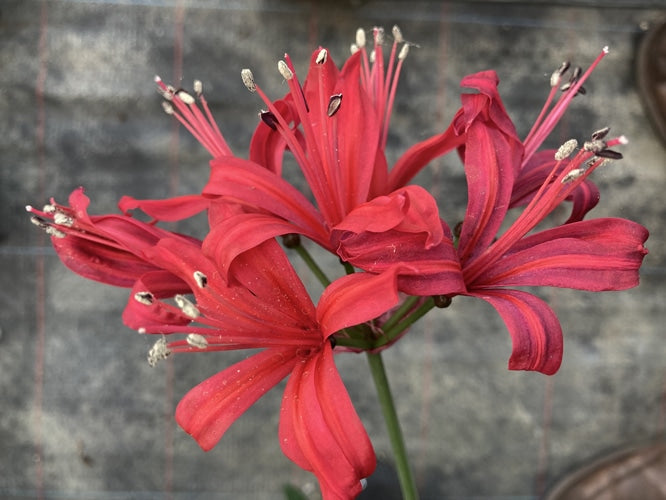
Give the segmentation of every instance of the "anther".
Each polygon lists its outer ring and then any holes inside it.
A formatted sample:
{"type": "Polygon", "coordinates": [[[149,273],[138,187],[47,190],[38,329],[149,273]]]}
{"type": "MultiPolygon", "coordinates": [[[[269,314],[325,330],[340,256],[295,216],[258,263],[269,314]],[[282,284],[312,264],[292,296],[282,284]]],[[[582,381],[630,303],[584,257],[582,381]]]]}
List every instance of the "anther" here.
{"type": "Polygon", "coordinates": [[[170,102],[164,101],[161,102],[162,106],[165,113],[169,115],[173,115],[175,112],[173,107],[170,102]]]}
{"type": "Polygon", "coordinates": [[[374,30],[374,34],[375,44],[378,45],[383,45],[384,43],[385,33],[383,27],[375,27],[374,30]]]}
{"type": "Polygon", "coordinates": [[[199,97],[203,94],[203,85],[201,80],[194,80],[193,85],[193,89],[196,95],[199,97]]]}
{"type": "Polygon", "coordinates": [[[165,359],[172,353],[168,348],[166,340],[163,335],[153,346],[149,351],[147,358],[148,362],[151,367],[155,367],[158,361],[165,359]]]}
{"type": "Polygon", "coordinates": [[[329,103],[327,113],[328,116],[331,117],[338,111],[341,105],[342,98],[342,94],[334,94],[329,99],[329,103]]]}
{"type": "Polygon", "coordinates": [[[35,215],[30,218],[30,222],[36,226],[40,228],[45,230],[48,227],[50,227],[48,222],[44,219],[40,217],[35,215]]]}
{"type": "Polygon", "coordinates": [[[592,152],[596,154],[607,148],[607,144],[604,140],[596,139],[598,140],[586,141],[584,144],[583,148],[585,151],[592,152]]]}
{"type": "Polygon", "coordinates": [[[190,301],[182,295],[174,295],[174,299],[176,303],[185,315],[193,319],[199,317],[200,313],[197,307],[190,301]]]}
{"type": "Polygon", "coordinates": [[[366,37],[365,30],[362,28],[358,28],[356,32],[356,39],[355,37],[356,42],[355,44],[359,49],[364,47],[366,44],[366,37]]]}
{"type": "Polygon", "coordinates": [[[256,85],[251,70],[246,68],[241,70],[241,76],[243,83],[250,92],[256,92],[256,85]]]}
{"type": "Polygon", "coordinates": [[[574,82],[578,80],[582,74],[583,71],[581,66],[576,66],[572,72],[571,81],[574,82]]]}
{"type": "Polygon", "coordinates": [[[573,152],[578,146],[578,143],[576,139],[570,139],[560,146],[554,156],[555,160],[560,161],[570,156],[573,152]]]}
{"type": "Polygon", "coordinates": [[[144,305],[151,306],[154,302],[154,298],[153,294],[147,291],[143,291],[145,292],[138,292],[134,294],[134,299],[138,302],[144,305]]]}
{"type": "Polygon", "coordinates": [[[54,220],[55,224],[70,227],[74,224],[74,219],[70,216],[62,212],[56,212],[54,215],[54,220]]]}
{"type": "Polygon", "coordinates": [[[398,58],[400,60],[404,60],[407,56],[409,52],[409,49],[410,45],[408,44],[404,44],[401,49],[399,53],[398,58]]]}
{"type": "Polygon", "coordinates": [[[262,110],[259,114],[260,119],[268,126],[273,130],[276,131],[278,130],[278,121],[275,115],[271,112],[262,110]]]}
{"type": "Polygon", "coordinates": [[[45,231],[47,235],[59,238],[64,238],[66,237],[66,233],[52,226],[45,227],[45,231]]]}
{"type": "Polygon", "coordinates": [[[598,130],[594,132],[593,132],[591,136],[592,140],[600,140],[606,137],[610,130],[610,127],[605,127],[603,128],[598,130]]]}
{"type": "Polygon", "coordinates": [[[42,211],[47,214],[53,214],[56,212],[56,208],[54,205],[50,204],[45,204],[42,210],[42,211]]]}
{"type": "Polygon", "coordinates": [[[596,156],[603,158],[615,160],[619,160],[623,158],[623,156],[621,153],[608,149],[603,149],[603,150],[596,152],[596,156]]]}
{"type": "Polygon", "coordinates": [[[208,285],[208,280],[206,275],[200,271],[194,271],[193,276],[199,288],[204,288],[208,285]]]}
{"type": "Polygon", "coordinates": [[[400,29],[397,25],[394,25],[392,29],[392,34],[395,42],[398,43],[402,43],[404,40],[402,33],[400,29]]]}
{"type": "Polygon", "coordinates": [[[184,103],[187,105],[192,105],[196,102],[194,98],[187,92],[183,90],[179,90],[176,94],[179,99],[184,103]]]}
{"type": "Polygon", "coordinates": [[[278,70],[285,80],[291,80],[293,77],[293,73],[286,63],[285,61],[281,60],[279,61],[278,62],[278,70]]]}
{"type": "Polygon", "coordinates": [[[568,61],[564,61],[557,70],[554,71],[551,76],[550,83],[551,87],[555,87],[559,85],[562,77],[570,67],[570,63],[568,61]]]}
{"type": "Polygon", "coordinates": [[[326,62],[328,54],[326,49],[321,49],[317,55],[315,62],[317,64],[323,64],[326,62]]]}
{"type": "Polygon", "coordinates": [[[350,52],[352,55],[359,51],[360,50],[358,45],[356,43],[352,43],[350,46],[350,52]]]}
{"type": "Polygon", "coordinates": [[[204,336],[199,334],[191,333],[186,336],[186,341],[190,346],[195,347],[201,349],[206,349],[208,346],[208,342],[204,336]]]}
{"type": "Polygon", "coordinates": [[[585,168],[575,168],[577,169],[573,169],[569,172],[562,178],[561,183],[563,184],[574,181],[575,180],[581,177],[585,173],[587,169],[585,168]]]}

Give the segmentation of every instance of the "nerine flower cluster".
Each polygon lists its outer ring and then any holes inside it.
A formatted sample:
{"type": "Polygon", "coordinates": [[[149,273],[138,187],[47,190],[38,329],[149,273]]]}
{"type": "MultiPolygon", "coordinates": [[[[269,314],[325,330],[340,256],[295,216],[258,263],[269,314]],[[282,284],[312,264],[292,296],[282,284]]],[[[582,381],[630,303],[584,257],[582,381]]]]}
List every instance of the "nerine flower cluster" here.
{"type": "Polygon", "coordinates": [[[411,147],[391,166],[385,156],[390,118],[400,72],[410,47],[396,27],[390,36],[376,27],[370,48],[361,29],[349,57],[340,69],[326,49],[319,48],[312,54],[307,75],[300,80],[288,55],[277,66],[290,91],[276,101],[265,94],[248,69],[241,72],[243,83],[262,100],[264,108],[250,143],[249,160],[233,154],[216,123],[197,80],[193,94],[156,80],[165,108],[211,153],[210,177],[200,193],[161,200],[120,199],[118,214],[88,215],[89,200],[80,187],[71,193],[67,206],[52,201],[41,210],[29,206],[33,222],[47,231],[62,262],[82,277],[131,289],[122,320],[129,328],[158,337],[148,356],[151,365],[172,353],[262,348],[259,352],[203,381],[184,396],[176,409],[176,420],[206,451],[214,447],[232,423],[267,391],[288,376],[280,413],[279,442],[286,456],[316,476],[325,499],[354,498],[375,467],[375,453],[334,364],[334,353],[383,349],[397,339],[395,327],[401,318],[387,319],[411,298],[414,308],[428,300],[447,306],[455,295],[475,296],[491,304],[503,319],[513,342],[509,368],[555,374],[562,360],[562,331],[556,315],[544,301],[520,287],[550,286],[592,291],[621,290],[637,286],[648,232],[642,225],[622,218],[583,219],[599,200],[599,191],[588,177],[600,166],[622,157],[616,148],[627,143],[623,136],[611,136],[608,128],[593,132],[586,142],[569,141],[556,151],[541,146],[606,51],[606,47],[586,71],[564,64],[552,74],[550,95],[527,137],[520,139],[498,93],[498,75],[489,70],[463,77],[460,107],[447,129],[411,147]],[[425,188],[410,182],[427,164],[446,153],[459,154],[467,178],[468,202],[462,223],[441,217],[436,199],[425,188]],[[341,258],[349,274],[330,283],[314,305],[277,237],[298,246],[298,234],[341,258]],[[158,222],[183,220],[206,210],[210,229],[203,240],[161,228],[158,222]],[[281,175],[284,155],[294,156],[310,190],[303,193],[281,175]],[[571,206],[568,221],[550,228],[534,230],[553,210],[567,201],[571,206]],[[506,230],[499,231],[510,209],[519,214],[506,230]],[[131,215],[138,208],[154,219],[145,223],[131,215]]]}

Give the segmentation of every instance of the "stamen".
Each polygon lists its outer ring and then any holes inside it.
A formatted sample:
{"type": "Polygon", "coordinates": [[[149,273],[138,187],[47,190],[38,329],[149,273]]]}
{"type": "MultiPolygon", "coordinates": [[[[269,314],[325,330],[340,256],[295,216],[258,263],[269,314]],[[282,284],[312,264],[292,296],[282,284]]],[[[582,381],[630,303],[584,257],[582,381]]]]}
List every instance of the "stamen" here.
{"type": "Polygon", "coordinates": [[[394,25],[392,29],[392,33],[394,40],[395,43],[400,43],[404,42],[404,39],[402,33],[400,29],[397,25],[394,25]]]}
{"type": "Polygon", "coordinates": [[[384,44],[385,34],[383,27],[375,27],[374,30],[374,37],[375,45],[382,45],[384,44]]]}
{"type": "Polygon", "coordinates": [[[619,160],[623,158],[623,155],[620,153],[609,149],[605,149],[596,153],[596,156],[603,158],[615,160],[619,160]]]}
{"type": "Polygon", "coordinates": [[[241,76],[243,83],[250,92],[256,92],[256,85],[251,70],[246,68],[241,70],[241,76]]]}
{"type": "Polygon", "coordinates": [[[185,315],[193,319],[200,317],[200,312],[196,306],[184,296],[179,294],[174,296],[175,301],[185,315]]]}
{"type": "Polygon", "coordinates": [[[571,155],[576,148],[578,147],[578,143],[576,139],[570,139],[560,146],[560,147],[557,151],[554,156],[555,160],[559,161],[563,160],[571,155]]]}
{"type": "Polygon", "coordinates": [[[196,100],[187,92],[183,90],[179,90],[176,94],[177,97],[185,104],[189,106],[195,104],[196,100]]]}
{"type": "Polygon", "coordinates": [[[30,218],[30,222],[36,226],[40,228],[45,230],[48,226],[49,228],[49,223],[44,219],[38,216],[33,216],[30,218]]]}
{"type": "Polygon", "coordinates": [[[199,334],[191,333],[186,336],[186,341],[190,346],[195,347],[201,349],[206,349],[208,346],[208,342],[204,336],[199,334]]]}
{"type": "Polygon", "coordinates": [[[354,43],[353,42],[350,46],[350,52],[352,55],[359,51],[360,49],[358,45],[354,43]]]}
{"type": "Polygon", "coordinates": [[[556,87],[560,84],[562,76],[568,71],[570,66],[570,62],[564,61],[557,70],[554,71],[551,76],[550,83],[551,87],[556,87]]]}
{"type": "Polygon", "coordinates": [[[149,306],[153,304],[154,302],[154,298],[153,294],[147,291],[143,291],[145,292],[138,292],[134,294],[134,299],[138,302],[145,305],[149,306]]]}
{"type": "Polygon", "coordinates": [[[590,152],[597,154],[603,150],[607,148],[607,144],[605,141],[597,139],[597,140],[587,141],[584,143],[583,150],[590,152]]]}
{"type": "Polygon", "coordinates": [[[153,346],[149,351],[147,358],[148,363],[151,367],[155,367],[158,361],[165,359],[172,353],[168,348],[166,339],[163,335],[153,346]]]}
{"type": "Polygon", "coordinates": [[[569,172],[561,179],[561,183],[563,184],[574,181],[575,180],[581,177],[587,170],[587,168],[575,168],[577,169],[573,169],[569,172]]]}
{"type": "Polygon", "coordinates": [[[65,238],[67,234],[58,229],[52,226],[49,226],[45,228],[45,230],[47,235],[59,238],[65,238]]]}
{"type": "Polygon", "coordinates": [[[54,216],[54,220],[55,224],[60,225],[67,226],[65,227],[70,227],[74,224],[74,219],[70,216],[62,212],[55,212],[54,216]]]}
{"type": "Polygon", "coordinates": [[[609,133],[610,129],[610,127],[605,127],[603,128],[598,130],[594,132],[593,132],[591,136],[592,140],[600,140],[604,138],[609,133]]]}
{"type": "Polygon", "coordinates": [[[339,109],[341,104],[342,98],[342,94],[335,94],[330,97],[327,112],[327,116],[332,117],[339,109]]]}
{"type": "Polygon", "coordinates": [[[276,131],[278,130],[278,121],[276,117],[272,112],[268,111],[262,110],[259,114],[261,120],[273,130],[276,131]]]}
{"type": "Polygon", "coordinates": [[[398,60],[404,60],[407,56],[409,52],[409,49],[410,45],[408,44],[404,44],[401,49],[398,56],[398,60]]]}
{"type": "Polygon", "coordinates": [[[278,70],[285,80],[289,80],[293,79],[293,73],[286,63],[285,61],[281,60],[279,61],[278,62],[278,70]]]}
{"type": "Polygon", "coordinates": [[[200,98],[203,93],[203,85],[201,80],[194,80],[193,85],[193,89],[196,95],[200,98]]]}
{"type": "Polygon", "coordinates": [[[356,32],[356,42],[355,44],[359,49],[365,47],[366,43],[366,37],[365,30],[361,28],[358,28],[356,32]]]}
{"type": "Polygon", "coordinates": [[[325,63],[327,59],[328,53],[326,49],[321,49],[318,54],[315,60],[316,65],[317,64],[323,64],[325,63]]]}
{"type": "Polygon", "coordinates": [[[170,102],[164,101],[161,102],[162,106],[165,113],[169,115],[174,115],[175,113],[174,107],[172,106],[170,102]]]}
{"type": "Polygon", "coordinates": [[[207,286],[208,281],[207,276],[203,273],[199,271],[194,271],[193,276],[198,286],[203,289],[207,286]]]}

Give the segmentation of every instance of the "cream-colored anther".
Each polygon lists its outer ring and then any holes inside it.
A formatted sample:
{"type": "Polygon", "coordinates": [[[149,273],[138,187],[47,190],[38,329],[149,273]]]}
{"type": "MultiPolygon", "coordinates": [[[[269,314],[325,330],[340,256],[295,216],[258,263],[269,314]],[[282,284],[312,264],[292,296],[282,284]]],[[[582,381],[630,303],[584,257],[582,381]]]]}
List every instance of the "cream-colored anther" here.
{"type": "Polygon", "coordinates": [[[253,75],[250,69],[245,68],[241,70],[241,76],[243,83],[250,92],[256,92],[256,86],[253,75]]]}

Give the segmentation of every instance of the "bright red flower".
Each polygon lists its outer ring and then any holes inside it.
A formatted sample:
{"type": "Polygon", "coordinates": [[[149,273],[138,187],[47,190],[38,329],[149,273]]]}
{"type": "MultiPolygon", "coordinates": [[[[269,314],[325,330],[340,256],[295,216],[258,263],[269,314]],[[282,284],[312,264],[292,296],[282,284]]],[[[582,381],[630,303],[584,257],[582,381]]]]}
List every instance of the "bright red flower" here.
{"type": "Polygon", "coordinates": [[[175,418],[185,431],[192,435],[204,450],[211,450],[234,421],[264,394],[289,374],[289,378],[283,398],[279,431],[281,448],[299,466],[316,474],[325,499],[353,498],[361,491],[361,479],[371,474],[375,466],[375,458],[370,441],[354,409],[333,361],[331,336],[340,330],[378,317],[398,302],[398,296],[390,291],[397,274],[365,275],[380,282],[377,286],[356,275],[341,278],[326,288],[316,309],[283,251],[274,240],[269,240],[240,255],[224,274],[216,261],[215,244],[205,240],[203,249],[185,240],[164,238],[146,252],[161,271],[148,273],[136,282],[123,317],[127,325],[143,333],[168,335],[186,332],[186,339],[169,342],[160,339],[148,357],[151,364],[172,352],[194,352],[259,348],[263,350],[209,378],[191,390],[178,405],[175,418]],[[192,302],[182,294],[175,295],[176,306],[160,299],[173,296],[172,284],[163,277],[172,275],[178,277],[194,297],[192,302]],[[389,292],[378,296],[369,292],[376,287],[389,292]]]}
{"type": "Polygon", "coordinates": [[[145,250],[152,247],[162,238],[167,237],[182,239],[198,246],[201,242],[193,238],[169,232],[155,226],[144,223],[126,215],[115,214],[91,216],[86,213],[91,200],[84,194],[83,188],[78,188],[69,195],[69,206],[57,204],[54,199],[41,210],[28,206],[27,210],[34,215],[32,219],[33,223],[45,229],[51,237],[54,248],[63,263],[74,272],[89,279],[117,286],[130,287],[145,273],[159,269],[145,255],[145,250]]]}
{"type": "MultiPolygon", "coordinates": [[[[273,102],[266,96],[247,70],[242,73],[246,85],[261,96],[267,108],[252,138],[249,161],[234,157],[212,119],[198,83],[194,86],[202,109],[191,95],[157,81],[166,100],[166,109],[177,117],[213,155],[210,179],[202,194],[213,203],[239,203],[245,212],[232,215],[214,226],[222,266],[226,269],[239,254],[270,238],[290,233],[302,234],[364,270],[378,272],[403,262],[398,286],[406,293],[425,295],[463,292],[464,287],[450,232],[439,218],[435,201],[426,190],[404,184],[433,158],[464,143],[464,138],[450,130],[410,149],[389,172],[384,152],[391,110],[401,67],[410,44],[404,43],[399,55],[397,49],[404,40],[396,27],[391,54],[385,67],[383,56],[384,30],[375,29],[374,63],[370,64],[362,30],[357,35],[358,49],[339,71],[325,48],[314,52],[307,77],[301,86],[288,55],[278,66],[291,91],[283,99],[273,102]],[[296,158],[316,202],[316,208],[306,196],[281,177],[284,150],[289,150],[296,158]],[[414,278],[421,273],[418,266],[426,266],[439,276],[427,286],[414,278]],[[379,240],[390,234],[391,245],[384,245],[379,240]],[[391,212],[382,210],[389,203],[391,212]],[[365,206],[373,202],[375,208],[365,206]]],[[[120,201],[122,210],[140,208],[155,217],[177,218],[179,210],[153,201],[138,201],[127,197],[120,201]]],[[[191,210],[203,208],[192,200],[191,210]]]]}
{"type": "MultiPolygon", "coordinates": [[[[639,280],[638,270],[647,251],[643,245],[649,233],[642,225],[623,219],[607,218],[584,221],[580,220],[595,203],[595,188],[583,184],[592,171],[608,161],[622,156],[608,148],[627,142],[623,137],[606,140],[607,129],[599,131],[568,161],[578,146],[570,141],[546,161],[543,154],[529,155],[534,148],[529,139],[525,144],[525,150],[516,160],[515,149],[506,146],[505,136],[496,130],[503,120],[500,114],[482,122],[476,119],[480,112],[487,113],[499,99],[496,75],[490,71],[466,77],[461,84],[477,89],[480,93],[464,96],[463,111],[453,124],[458,133],[467,135],[463,156],[468,185],[468,208],[460,230],[457,252],[461,262],[468,295],[484,299],[496,308],[506,323],[513,341],[513,351],[508,368],[536,370],[552,375],[559,368],[562,356],[562,331],[556,316],[545,302],[525,292],[509,289],[518,286],[557,286],[591,291],[620,290],[636,286],[639,280]],[[532,234],[528,234],[566,199],[574,200],[574,208],[568,224],[532,234]],[[515,221],[500,237],[498,233],[509,208],[521,204],[527,205],[515,221]],[[522,174],[528,181],[517,187],[516,179],[522,174]],[[540,182],[538,191],[528,187],[540,182]],[[544,175],[546,165],[551,170],[544,175]]],[[[575,95],[583,81],[582,77],[567,91],[575,95]]],[[[559,118],[564,110],[555,108],[559,118]]]]}

